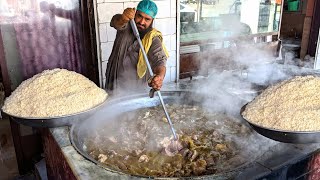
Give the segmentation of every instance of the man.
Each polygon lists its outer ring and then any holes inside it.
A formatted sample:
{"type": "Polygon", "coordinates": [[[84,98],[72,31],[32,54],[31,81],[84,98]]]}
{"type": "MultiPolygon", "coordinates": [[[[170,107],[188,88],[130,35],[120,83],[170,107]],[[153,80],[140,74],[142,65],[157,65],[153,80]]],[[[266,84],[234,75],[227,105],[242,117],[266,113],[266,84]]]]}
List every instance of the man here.
{"type": "MultiPolygon", "coordinates": [[[[80,5],[76,1],[72,1],[73,9],[64,9],[56,7],[53,3],[50,4],[43,0],[40,4],[40,9],[44,14],[48,14],[52,25],[52,35],[46,35],[53,38],[52,41],[56,41],[58,44],[51,48],[58,48],[54,51],[56,56],[50,56],[51,63],[51,67],[46,69],[50,69],[54,67],[58,67],[63,68],[81,73],[86,73],[86,68],[84,58],[80,58],[84,56],[84,48],[82,43],[83,37],[81,17],[80,10],[80,5]],[[59,52],[58,54],[55,52],[59,52]]],[[[45,65],[49,66],[49,62],[45,65]]]]}
{"type": "Polygon", "coordinates": [[[137,7],[137,11],[133,8],[126,8],[123,13],[114,15],[109,26],[116,28],[117,32],[116,38],[113,47],[112,52],[109,58],[106,71],[106,89],[109,90],[121,89],[123,90],[145,88],[147,84],[157,91],[162,87],[163,80],[165,76],[166,68],[165,66],[168,55],[167,51],[162,41],[162,34],[151,26],[157,13],[157,7],[155,3],[150,0],[142,0],[137,7]],[[154,76],[150,78],[145,61],[138,42],[133,33],[132,28],[129,22],[131,18],[134,19],[150,64],[154,74],[154,76]]]}

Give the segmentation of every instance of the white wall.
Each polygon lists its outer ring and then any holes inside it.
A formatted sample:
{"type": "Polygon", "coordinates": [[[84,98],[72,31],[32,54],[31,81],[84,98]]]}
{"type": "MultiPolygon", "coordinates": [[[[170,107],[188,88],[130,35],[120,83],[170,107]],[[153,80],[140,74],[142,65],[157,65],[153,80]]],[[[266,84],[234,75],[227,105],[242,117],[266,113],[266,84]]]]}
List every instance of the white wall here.
{"type": "MultiPolygon", "coordinates": [[[[116,34],[116,30],[110,26],[110,22],[113,15],[118,13],[122,13],[125,8],[130,7],[136,7],[140,1],[132,0],[97,0],[97,18],[99,39],[97,48],[100,53],[99,63],[101,63],[101,77],[104,88],[105,78],[105,73],[108,60],[112,50],[113,43],[115,39],[116,34]]],[[[166,76],[164,81],[167,82],[175,81],[176,77],[176,71],[177,67],[176,60],[177,49],[176,45],[177,41],[176,24],[176,0],[154,0],[158,7],[158,13],[154,21],[154,27],[162,32],[165,44],[170,54],[170,56],[167,62],[167,71],[166,76]]]]}

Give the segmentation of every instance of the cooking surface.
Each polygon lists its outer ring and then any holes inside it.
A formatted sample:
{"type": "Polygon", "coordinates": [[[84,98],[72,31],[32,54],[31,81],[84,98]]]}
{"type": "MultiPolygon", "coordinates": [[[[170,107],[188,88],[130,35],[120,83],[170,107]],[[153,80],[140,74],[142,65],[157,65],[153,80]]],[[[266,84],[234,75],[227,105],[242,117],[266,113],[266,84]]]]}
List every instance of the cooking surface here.
{"type": "Polygon", "coordinates": [[[266,138],[261,137],[249,129],[239,115],[226,115],[223,109],[218,110],[212,106],[212,102],[218,102],[215,97],[208,97],[196,92],[188,91],[177,91],[162,91],[163,100],[168,106],[173,121],[179,135],[186,151],[187,155],[181,150],[176,156],[169,158],[161,153],[161,144],[170,133],[162,112],[159,106],[159,101],[155,98],[151,99],[144,94],[139,94],[110,98],[108,102],[93,116],[86,120],[73,125],[70,133],[71,141],[74,146],[81,154],[90,160],[102,166],[108,165],[107,169],[136,175],[173,177],[188,176],[192,177],[225,172],[238,169],[243,164],[249,163],[266,151],[276,143],[266,138]],[[167,175],[163,172],[169,172],[167,175]],[[137,162],[141,159],[142,162],[137,162]],[[145,162],[147,158],[149,161],[145,162]]]}
{"type": "Polygon", "coordinates": [[[251,147],[255,147],[248,141],[253,133],[249,127],[233,118],[221,113],[213,113],[205,110],[198,106],[173,104],[171,105],[166,105],[177,131],[182,146],[175,154],[167,150],[167,147],[170,142],[170,132],[164,115],[160,106],[142,109],[134,112],[130,112],[118,117],[111,123],[103,123],[96,128],[93,133],[84,138],[84,149],[91,157],[112,169],[122,171],[131,174],[147,176],[159,176],[164,177],[179,176],[197,176],[220,173],[236,169],[240,166],[253,160],[254,156],[249,154],[251,147]]]}
{"type": "MultiPolygon", "coordinates": [[[[266,176],[276,172],[283,167],[287,167],[289,165],[295,164],[303,159],[307,158],[312,153],[320,147],[320,144],[302,145],[297,145],[281,143],[278,143],[274,141],[276,145],[270,148],[265,152],[263,156],[251,163],[247,168],[240,171],[217,176],[204,177],[203,179],[211,179],[215,177],[219,179],[226,179],[230,178],[239,179],[244,179],[248,180],[253,179],[259,179],[266,176]]],[[[103,167],[97,165],[86,159],[78,153],[70,143],[69,133],[70,129],[67,127],[61,127],[59,128],[51,128],[50,131],[56,141],[61,149],[64,156],[67,160],[72,170],[76,175],[80,179],[108,179],[112,178],[119,179],[141,179],[127,176],[129,175],[120,174],[105,170],[103,167]]],[[[298,175],[302,175],[306,172],[304,171],[298,175]]],[[[262,138],[262,136],[258,135],[262,138]]]]}

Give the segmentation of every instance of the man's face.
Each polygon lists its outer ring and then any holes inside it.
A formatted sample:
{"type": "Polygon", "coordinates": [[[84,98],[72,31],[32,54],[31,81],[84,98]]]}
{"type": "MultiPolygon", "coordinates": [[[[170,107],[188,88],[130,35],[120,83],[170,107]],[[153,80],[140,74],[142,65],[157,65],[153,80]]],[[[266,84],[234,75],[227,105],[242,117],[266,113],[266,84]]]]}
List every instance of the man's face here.
{"type": "Polygon", "coordinates": [[[135,15],[135,22],[137,26],[137,30],[138,28],[139,32],[143,32],[144,31],[150,27],[153,21],[153,18],[150,16],[140,11],[137,11],[135,15]]]}

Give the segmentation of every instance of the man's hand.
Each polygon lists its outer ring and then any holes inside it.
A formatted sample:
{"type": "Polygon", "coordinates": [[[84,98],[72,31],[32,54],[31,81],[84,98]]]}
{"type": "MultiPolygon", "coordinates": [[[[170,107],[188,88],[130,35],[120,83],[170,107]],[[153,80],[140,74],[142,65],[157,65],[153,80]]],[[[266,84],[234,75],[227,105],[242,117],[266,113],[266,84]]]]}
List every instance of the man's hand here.
{"type": "Polygon", "coordinates": [[[154,75],[151,80],[150,80],[148,84],[149,84],[149,86],[156,90],[160,90],[162,86],[164,77],[163,77],[159,75],[154,75]]]}
{"type": "Polygon", "coordinates": [[[156,90],[160,90],[162,86],[164,77],[165,77],[166,69],[166,67],[164,66],[158,66],[153,69],[154,75],[148,82],[148,85],[154,89],[156,90]]]}
{"type": "Polygon", "coordinates": [[[122,16],[123,20],[127,22],[128,22],[132,19],[134,19],[135,15],[135,8],[126,8],[123,13],[122,16]]]}
{"type": "Polygon", "coordinates": [[[53,14],[56,8],[55,5],[51,3],[52,4],[47,3],[49,2],[43,1],[41,2],[40,3],[40,11],[44,13],[49,12],[47,11],[51,11],[53,14]]]}
{"type": "Polygon", "coordinates": [[[130,20],[130,19],[134,19],[135,15],[135,8],[126,8],[120,16],[120,14],[116,14],[115,17],[114,15],[111,21],[111,27],[115,27],[116,29],[124,27],[130,20]]]}

